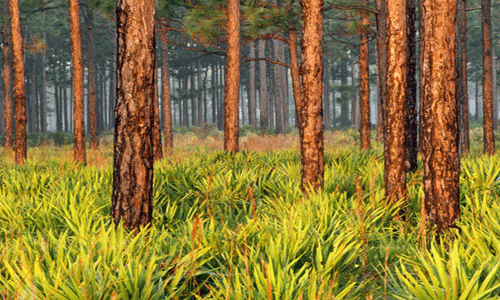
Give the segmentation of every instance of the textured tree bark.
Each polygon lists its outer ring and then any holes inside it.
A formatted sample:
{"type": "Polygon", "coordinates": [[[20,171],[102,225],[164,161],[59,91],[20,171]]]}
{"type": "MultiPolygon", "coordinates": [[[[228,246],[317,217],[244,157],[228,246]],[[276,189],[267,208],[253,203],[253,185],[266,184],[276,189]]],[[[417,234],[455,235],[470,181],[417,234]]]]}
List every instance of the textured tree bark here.
{"type": "Polygon", "coordinates": [[[377,17],[377,53],[378,85],[378,112],[377,135],[377,139],[380,140],[383,138],[384,126],[384,109],[387,97],[387,89],[386,85],[387,75],[387,49],[385,44],[386,36],[386,6],[384,0],[376,0],[376,7],[378,12],[377,17]]]}
{"type": "Polygon", "coordinates": [[[395,202],[404,198],[406,193],[405,152],[405,117],[407,93],[407,81],[408,71],[407,67],[408,47],[408,37],[406,33],[407,19],[406,12],[407,10],[406,1],[392,0],[386,0],[386,5],[387,13],[386,24],[387,78],[387,95],[385,108],[384,125],[384,165],[385,197],[391,202],[395,202]]]}
{"type": "Polygon", "coordinates": [[[461,57],[461,90],[462,100],[460,104],[461,108],[461,151],[462,155],[468,153],[470,148],[469,127],[469,105],[468,92],[467,57],[467,45],[466,34],[467,30],[466,9],[466,0],[461,0],[461,11],[460,9],[461,16],[460,20],[461,24],[460,29],[461,57]]]}
{"type": "Polygon", "coordinates": [[[418,140],[417,109],[417,93],[416,70],[416,39],[415,41],[416,31],[415,27],[416,13],[415,0],[407,0],[407,24],[408,46],[408,63],[407,88],[406,111],[406,123],[405,128],[406,132],[405,137],[405,160],[406,172],[414,172],[417,170],[418,140]]]}
{"type": "MultiPolygon", "coordinates": [[[[3,72],[4,94],[4,116],[5,128],[4,147],[7,151],[7,149],[12,149],[13,143],[13,106],[11,94],[12,90],[11,65],[11,39],[10,30],[9,26],[5,25],[4,30],[5,33],[3,41],[3,72]]],[[[4,16],[8,16],[9,12],[8,7],[8,0],[4,0],[4,16]]],[[[8,17],[5,18],[8,20],[8,17]]]]}
{"type": "Polygon", "coordinates": [[[436,225],[439,233],[456,226],[455,221],[460,217],[459,192],[459,180],[460,166],[458,145],[458,83],[457,60],[457,19],[458,13],[456,0],[422,0],[422,43],[421,54],[422,118],[422,154],[424,169],[425,208],[427,217],[431,224],[436,225]]]}
{"type": "Polygon", "coordinates": [[[162,89],[163,119],[164,135],[164,147],[168,150],[173,148],[172,120],[171,101],[170,82],[169,69],[168,46],[167,42],[166,33],[161,33],[160,35],[162,67],[161,73],[162,89]]]}
{"type": "Polygon", "coordinates": [[[158,85],[157,74],[158,74],[157,69],[157,63],[156,46],[154,52],[154,82],[153,86],[154,90],[153,101],[153,150],[154,162],[163,158],[163,154],[161,138],[160,110],[159,105],[158,85]]]}
{"type": "Polygon", "coordinates": [[[26,125],[27,121],[26,110],[25,72],[24,62],[23,39],[21,31],[21,21],[18,0],[10,0],[9,5],[11,20],[12,57],[14,76],[14,82],[13,86],[14,90],[15,120],[15,163],[19,165],[24,164],[27,157],[26,125]]]}
{"type": "Polygon", "coordinates": [[[300,72],[302,76],[303,100],[301,116],[302,128],[302,133],[300,146],[301,150],[301,185],[302,189],[306,194],[313,190],[317,190],[323,187],[324,173],[324,146],[323,137],[322,106],[323,84],[322,80],[323,64],[323,13],[322,11],[324,3],[322,0],[300,0],[300,4],[302,9],[303,33],[301,42],[302,48],[302,62],[300,72]]]}
{"type": "Polygon", "coordinates": [[[231,152],[239,152],[239,139],[238,134],[239,130],[238,123],[239,118],[238,111],[239,92],[240,82],[240,4],[239,0],[227,0],[226,12],[227,14],[227,53],[226,70],[224,96],[224,150],[231,152]]]}
{"type": "Polygon", "coordinates": [[[484,124],[483,128],[484,134],[484,151],[486,154],[493,155],[495,151],[493,127],[493,109],[492,76],[491,29],[491,0],[481,0],[482,22],[482,26],[483,58],[483,116],[484,124]]]}
{"type": "Polygon", "coordinates": [[[97,149],[99,145],[98,134],[97,106],[96,101],[96,66],[94,50],[93,33],[93,14],[92,10],[88,7],[86,7],[84,15],[86,30],[87,55],[88,71],[88,91],[87,95],[88,101],[88,112],[87,116],[88,125],[90,136],[90,145],[91,149],[97,149]]]}
{"type": "Polygon", "coordinates": [[[83,69],[82,46],[81,37],[80,16],[78,0],[69,0],[70,29],[71,37],[72,56],[73,64],[73,91],[74,113],[74,150],[75,160],[86,165],[85,133],[84,112],[84,97],[83,74],[83,69]]]}
{"type": "MultiPolygon", "coordinates": [[[[269,125],[268,116],[267,93],[267,72],[266,61],[262,60],[259,63],[259,69],[260,91],[259,95],[260,105],[260,129],[263,130],[268,129],[269,125]]],[[[259,40],[259,44],[258,49],[259,57],[261,58],[265,57],[266,40],[259,40]]]]}
{"type": "MultiPolygon", "coordinates": [[[[365,27],[361,28],[360,35],[359,71],[360,77],[360,139],[361,149],[366,150],[370,150],[370,134],[371,130],[370,113],[370,98],[369,75],[369,58],[368,53],[369,49],[367,32],[367,28],[369,25],[369,17],[367,12],[361,9],[361,23],[365,27]]],[[[363,2],[367,5],[367,1],[363,2]]]]}
{"type": "Polygon", "coordinates": [[[115,115],[112,216],[116,227],[122,221],[124,228],[137,232],[150,224],[152,217],[153,147],[154,90],[155,54],[154,26],[155,4],[154,0],[119,0],[116,7],[117,25],[117,94],[115,115]]]}
{"type": "MultiPolygon", "coordinates": [[[[250,124],[253,128],[255,130],[257,129],[256,106],[256,101],[255,78],[255,61],[251,61],[250,63],[249,86],[249,120],[250,124]]],[[[255,58],[255,42],[253,41],[249,43],[250,58],[255,58]]]]}

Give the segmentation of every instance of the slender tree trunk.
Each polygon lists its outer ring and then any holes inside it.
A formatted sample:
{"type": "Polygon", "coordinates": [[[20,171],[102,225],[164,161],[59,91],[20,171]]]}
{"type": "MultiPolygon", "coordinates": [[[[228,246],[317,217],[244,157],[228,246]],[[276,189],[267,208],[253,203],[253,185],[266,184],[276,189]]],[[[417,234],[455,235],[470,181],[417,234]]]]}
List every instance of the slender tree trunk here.
{"type": "MultiPolygon", "coordinates": [[[[365,150],[369,150],[371,146],[370,143],[371,123],[370,118],[370,98],[369,75],[369,48],[367,32],[366,28],[362,28],[360,34],[360,52],[359,56],[360,80],[360,139],[361,149],[365,150]]],[[[361,13],[361,21],[364,27],[369,27],[369,17],[367,12],[362,10],[361,13]]],[[[363,1],[367,6],[367,0],[363,1]]]]}
{"type": "Polygon", "coordinates": [[[387,73],[387,49],[385,44],[386,36],[386,6],[384,0],[376,0],[376,7],[378,12],[377,17],[377,61],[378,77],[377,75],[378,83],[378,111],[377,134],[377,139],[380,140],[383,138],[384,126],[384,110],[385,104],[387,97],[387,89],[386,85],[387,73]]]}
{"type": "MultiPolygon", "coordinates": [[[[11,65],[11,41],[10,30],[9,26],[5,25],[4,27],[3,52],[3,72],[4,94],[4,118],[5,126],[4,149],[12,149],[13,143],[13,106],[11,94],[12,90],[11,65]]],[[[4,0],[4,5],[6,20],[8,20],[8,0],[4,0]]]]}
{"type": "MultiPolygon", "coordinates": [[[[259,69],[260,91],[259,95],[260,99],[260,130],[264,130],[269,128],[268,109],[267,102],[267,74],[266,61],[262,60],[259,63],[259,69]]],[[[259,58],[265,57],[265,50],[266,40],[259,40],[259,58]]]]}
{"type": "MultiPolygon", "coordinates": [[[[274,91],[273,89],[274,95],[275,110],[276,130],[276,134],[283,134],[283,118],[282,109],[283,105],[282,101],[283,97],[282,93],[281,80],[280,76],[282,75],[281,70],[282,66],[275,64],[273,65],[274,85],[274,91]]],[[[275,60],[279,60],[279,53],[280,45],[281,41],[274,40],[274,56],[273,54],[275,60]]]]}
{"type": "Polygon", "coordinates": [[[415,27],[416,13],[415,0],[407,0],[407,24],[408,46],[408,65],[407,86],[406,113],[405,120],[406,118],[405,151],[405,160],[406,172],[415,172],[417,169],[418,139],[417,110],[417,93],[416,70],[416,54],[415,27]]]}
{"type": "MultiPolygon", "coordinates": [[[[0,95],[0,135],[5,135],[5,121],[4,116],[5,108],[4,95],[2,92],[0,95]]],[[[0,78],[3,78],[3,54],[2,52],[0,63],[2,67],[1,69],[0,67],[0,78]]],[[[4,79],[0,80],[0,90],[2,91],[6,90],[4,88],[3,80],[4,79]]]]}
{"type": "MultiPolygon", "coordinates": [[[[253,128],[255,131],[257,128],[256,105],[256,101],[255,78],[255,61],[251,61],[250,63],[250,67],[249,90],[249,110],[250,124],[253,128]]],[[[253,41],[249,43],[250,58],[255,58],[255,42],[253,41]]]]}
{"type": "Polygon", "coordinates": [[[296,113],[297,126],[299,130],[299,135],[301,135],[301,122],[302,100],[302,91],[300,75],[299,70],[299,64],[297,46],[297,28],[292,28],[288,30],[289,36],[289,40],[290,60],[292,83],[296,113]]]}
{"type": "Polygon", "coordinates": [[[492,104],[493,118],[492,123],[493,130],[497,129],[498,113],[498,108],[497,89],[497,83],[496,85],[497,79],[496,69],[497,67],[496,58],[495,47],[492,47],[492,98],[493,102],[492,104]]]}
{"type": "Polygon", "coordinates": [[[201,76],[202,72],[201,60],[198,60],[197,73],[197,85],[198,93],[197,114],[198,112],[197,120],[198,126],[202,126],[203,122],[204,124],[203,117],[203,93],[201,76]]]}
{"type": "MultiPolygon", "coordinates": [[[[46,67],[46,50],[45,48],[42,52],[42,62],[41,71],[42,79],[41,102],[41,130],[44,135],[47,131],[47,101],[46,92],[47,88],[46,67]]],[[[44,25],[44,28],[46,28],[45,23],[46,16],[46,12],[44,10],[42,13],[42,21],[44,25]]],[[[46,31],[44,30],[42,34],[43,43],[45,44],[46,42],[46,31]]]]}
{"type": "Polygon", "coordinates": [[[491,29],[491,0],[481,0],[482,19],[483,45],[483,116],[484,124],[483,128],[484,134],[484,152],[490,155],[493,155],[495,151],[493,127],[493,109],[492,78],[492,74],[491,29]]]}
{"type": "Polygon", "coordinates": [[[86,163],[85,134],[84,111],[84,97],[83,74],[83,69],[82,46],[81,37],[80,16],[78,0],[69,0],[70,29],[71,33],[72,60],[73,62],[73,91],[74,113],[74,150],[75,160],[85,165],[86,163]]]}
{"type": "Polygon", "coordinates": [[[88,99],[88,120],[90,132],[90,145],[91,149],[97,149],[99,145],[98,134],[97,106],[96,101],[96,66],[94,50],[93,33],[93,13],[91,9],[87,7],[84,14],[84,17],[86,25],[86,33],[87,53],[88,73],[87,71],[88,79],[87,77],[88,85],[88,91],[87,95],[88,99]]]}
{"type": "Polygon", "coordinates": [[[406,11],[407,10],[406,1],[394,0],[387,0],[386,5],[387,11],[386,28],[387,40],[386,38],[387,68],[387,94],[384,121],[384,165],[385,197],[391,202],[395,202],[404,198],[406,193],[405,152],[405,117],[407,93],[407,77],[408,37],[406,33],[407,20],[406,11]]]}
{"type": "Polygon", "coordinates": [[[457,1],[450,0],[422,0],[422,22],[423,30],[421,34],[422,43],[421,54],[422,62],[421,66],[422,104],[423,115],[422,124],[423,133],[422,140],[422,155],[424,171],[425,210],[430,223],[437,226],[438,234],[455,226],[455,222],[460,216],[459,177],[460,171],[458,131],[458,83],[457,60],[457,1]]]}
{"type": "Polygon", "coordinates": [[[238,127],[238,108],[240,77],[240,0],[227,0],[226,12],[227,14],[227,56],[224,97],[224,151],[237,152],[239,151],[238,135],[239,128],[238,127]]]}
{"type": "Polygon", "coordinates": [[[30,125],[29,128],[32,133],[37,131],[37,126],[38,120],[37,120],[36,89],[36,76],[37,72],[36,67],[36,61],[34,56],[33,55],[31,62],[31,71],[30,90],[30,99],[29,104],[30,108],[29,111],[30,111],[28,123],[30,125]]]}
{"type": "Polygon", "coordinates": [[[480,116],[479,107],[479,79],[476,79],[475,86],[475,120],[479,120],[480,116]]]}
{"type": "Polygon", "coordinates": [[[172,120],[171,101],[169,66],[168,47],[166,33],[161,33],[160,36],[161,48],[162,70],[162,89],[163,117],[164,125],[163,123],[164,131],[164,147],[168,150],[173,148],[172,120]]]}
{"type": "Polygon", "coordinates": [[[341,91],[342,97],[341,95],[342,100],[341,107],[341,126],[344,128],[348,126],[348,122],[349,118],[348,114],[349,110],[347,96],[347,91],[348,73],[346,59],[341,59],[340,65],[341,71],[341,91]]]}
{"type": "Polygon", "coordinates": [[[217,69],[215,62],[211,67],[212,68],[211,77],[211,90],[212,110],[212,122],[213,124],[217,124],[217,96],[216,92],[217,84],[217,73],[216,75],[217,69]]]}
{"type": "Polygon", "coordinates": [[[324,121],[324,130],[329,132],[330,128],[330,78],[328,63],[330,62],[325,62],[324,70],[323,74],[324,80],[324,109],[324,117],[323,115],[324,121]]]}
{"type": "Polygon", "coordinates": [[[358,112],[357,93],[355,92],[356,88],[355,65],[355,58],[353,57],[351,61],[351,87],[352,93],[351,108],[351,126],[354,128],[359,129],[358,124],[358,112]]]}
{"type": "MultiPolygon", "coordinates": [[[[288,91],[287,78],[288,80],[287,68],[283,66],[280,66],[280,78],[279,76],[281,90],[282,100],[281,99],[282,105],[283,130],[286,134],[290,130],[289,117],[288,91]]],[[[279,55],[278,60],[285,63],[285,43],[280,40],[279,47],[279,55]]]]}
{"type": "Polygon", "coordinates": [[[322,112],[323,81],[322,83],[323,61],[323,0],[300,0],[300,4],[302,9],[303,33],[301,44],[302,46],[302,60],[301,69],[303,93],[304,99],[301,112],[302,119],[301,121],[302,133],[300,146],[301,150],[301,187],[304,192],[308,193],[312,190],[317,190],[323,187],[324,173],[324,153],[322,112]]]}
{"type": "Polygon", "coordinates": [[[112,216],[116,227],[122,221],[124,228],[137,232],[151,223],[152,217],[152,197],[153,167],[154,156],[153,149],[154,96],[155,48],[154,30],[155,2],[151,0],[119,0],[116,8],[117,22],[117,94],[115,116],[112,216]]]}
{"type": "Polygon", "coordinates": [[[468,153],[470,148],[469,129],[469,110],[468,87],[467,60],[467,45],[466,34],[467,30],[466,9],[466,0],[461,0],[461,16],[460,20],[461,22],[460,31],[461,53],[461,93],[462,97],[461,106],[461,146],[462,154],[468,153]]]}
{"type": "Polygon", "coordinates": [[[24,61],[23,40],[21,29],[21,20],[18,0],[10,0],[9,7],[11,19],[12,49],[12,56],[14,75],[14,93],[15,115],[15,130],[16,134],[15,139],[15,163],[19,165],[24,164],[27,157],[26,123],[27,122],[26,109],[25,73],[24,61]]]}
{"type": "Polygon", "coordinates": [[[162,144],[161,137],[160,111],[159,106],[158,83],[157,75],[158,73],[157,66],[157,62],[156,47],[154,50],[154,56],[153,89],[154,90],[153,97],[153,150],[154,162],[163,158],[162,144]]]}

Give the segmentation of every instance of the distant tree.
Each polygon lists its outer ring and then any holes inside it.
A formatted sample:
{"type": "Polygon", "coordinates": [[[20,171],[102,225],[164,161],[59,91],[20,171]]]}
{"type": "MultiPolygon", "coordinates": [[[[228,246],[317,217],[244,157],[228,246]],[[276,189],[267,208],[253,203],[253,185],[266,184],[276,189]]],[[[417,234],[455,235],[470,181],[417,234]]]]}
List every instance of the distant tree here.
{"type": "Polygon", "coordinates": [[[26,107],[25,74],[24,59],[24,53],[23,48],[24,46],[21,28],[21,20],[18,0],[10,0],[9,5],[11,25],[12,52],[12,56],[14,75],[14,93],[15,115],[15,160],[16,164],[24,164],[27,157],[26,122],[27,124],[26,107]]]}
{"type": "Polygon", "coordinates": [[[306,193],[323,187],[324,173],[324,152],[322,112],[323,81],[322,83],[323,61],[323,0],[300,0],[302,11],[303,31],[301,43],[302,47],[302,62],[300,70],[302,78],[302,86],[303,96],[301,108],[300,126],[302,133],[300,138],[301,158],[301,184],[302,190],[306,193]]]}
{"type": "MultiPolygon", "coordinates": [[[[259,95],[260,103],[260,129],[263,130],[268,129],[269,125],[268,113],[267,96],[267,70],[266,61],[262,60],[259,63],[259,69],[260,91],[259,95]]],[[[258,45],[258,53],[259,57],[265,57],[266,40],[260,38],[258,45]]]]}
{"type": "Polygon", "coordinates": [[[459,147],[458,114],[457,31],[457,14],[458,16],[457,1],[451,0],[441,0],[437,4],[436,0],[422,0],[421,60],[422,60],[420,76],[422,91],[422,156],[424,171],[425,210],[427,217],[431,224],[436,226],[439,234],[456,226],[455,222],[460,216],[459,178],[460,174],[459,147]]]}
{"type": "Polygon", "coordinates": [[[81,37],[80,13],[78,0],[69,0],[69,9],[71,38],[71,43],[73,66],[73,91],[74,113],[74,150],[75,160],[83,164],[86,164],[85,134],[84,111],[84,97],[83,74],[82,44],[81,37]]]}
{"type": "MultiPolygon", "coordinates": [[[[249,123],[255,131],[257,128],[257,118],[256,101],[255,78],[255,61],[251,61],[250,64],[249,77],[250,75],[249,82],[249,123]]],[[[249,57],[252,59],[255,58],[255,46],[256,42],[252,40],[249,44],[249,49],[250,53],[249,57]]]]}
{"type": "Polygon", "coordinates": [[[153,110],[155,59],[155,41],[154,37],[155,15],[155,0],[119,0],[116,8],[117,30],[117,89],[115,115],[113,178],[112,216],[116,226],[122,221],[125,228],[137,232],[150,224],[152,217],[153,146],[153,110]]]}
{"type": "Polygon", "coordinates": [[[10,27],[8,22],[9,16],[8,0],[3,0],[3,7],[4,17],[3,15],[5,21],[3,29],[3,72],[4,94],[4,118],[5,126],[4,149],[12,149],[13,143],[13,120],[12,116],[13,112],[11,92],[12,92],[11,64],[11,40],[10,27]]]}
{"type": "Polygon", "coordinates": [[[224,151],[239,152],[238,133],[239,129],[238,128],[238,107],[240,80],[240,0],[227,0],[226,12],[227,16],[227,22],[226,26],[227,32],[227,54],[224,99],[224,151]]]}
{"type": "Polygon", "coordinates": [[[160,32],[159,35],[160,39],[161,57],[162,62],[161,71],[162,93],[163,117],[164,139],[164,147],[168,150],[173,148],[172,120],[171,100],[170,83],[169,65],[168,46],[166,32],[160,32]]]}
{"type": "Polygon", "coordinates": [[[44,28],[42,35],[42,41],[45,47],[42,51],[42,63],[41,67],[42,79],[41,102],[41,130],[44,135],[47,131],[47,99],[46,95],[47,85],[46,67],[47,49],[46,44],[47,42],[45,25],[46,21],[46,11],[42,11],[42,20],[44,28]]]}
{"type": "Polygon", "coordinates": [[[376,7],[378,12],[376,21],[377,27],[377,74],[378,96],[378,109],[377,132],[377,138],[378,140],[382,139],[384,130],[384,109],[387,95],[386,91],[387,89],[386,85],[387,69],[387,56],[386,51],[387,49],[385,44],[386,36],[386,5],[384,0],[375,0],[376,7]]]}
{"type": "Polygon", "coordinates": [[[469,129],[469,103],[468,94],[467,49],[467,35],[466,0],[461,0],[460,19],[460,32],[461,54],[460,58],[461,64],[460,71],[461,69],[461,101],[460,105],[461,109],[461,139],[460,137],[461,145],[461,151],[462,155],[468,153],[470,148],[469,129]]]}
{"type": "Polygon", "coordinates": [[[484,152],[490,155],[493,155],[495,151],[493,125],[493,98],[492,75],[492,57],[491,34],[491,0],[481,0],[482,22],[482,32],[483,54],[483,116],[484,124],[483,128],[484,134],[484,152]]]}
{"type": "Polygon", "coordinates": [[[384,167],[385,195],[392,203],[405,198],[406,190],[405,153],[405,119],[407,92],[408,38],[406,31],[407,27],[406,14],[407,10],[406,1],[394,0],[386,0],[386,26],[387,76],[386,81],[387,91],[387,98],[385,98],[384,113],[384,167]]]}

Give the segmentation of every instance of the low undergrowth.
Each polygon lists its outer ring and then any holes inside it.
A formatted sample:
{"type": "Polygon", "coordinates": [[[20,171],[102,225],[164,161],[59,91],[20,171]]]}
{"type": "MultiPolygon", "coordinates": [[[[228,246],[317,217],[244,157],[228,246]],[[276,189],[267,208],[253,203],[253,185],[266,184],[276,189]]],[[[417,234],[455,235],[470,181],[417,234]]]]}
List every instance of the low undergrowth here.
{"type": "Polygon", "coordinates": [[[88,167],[77,166],[69,158],[70,148],[46,148],[30,149],[30,160],[23,166],[15,166],[10,159],[0,161],[0,296],[4,299],[491,299],[500,296],[500,266],[498,258],[500,251],[500,181],[500,157],[466,157],[462,163],[460,232],[438,244],[431,239],[433,228],[421,228],[422,171],[409,175],[408,201],[391,205],[383,199],[383,159],[379,145],[371,152],[356,151],[348,137],[332,135],[326,144],[338,146],[326,149],[325,189],[306,199],[300,189],[300,158],[297,148],[267,151],[244,150],[235,155],[205,147],[185,148],[156,163],[154,181],[154,217],[152,227],[135,236],[127,233],[119,226],[116,230],[110,217],[112,182],[109,148],[89,155],[91,159],[88,167]],[[403,208],[406,212],[407,220],[399,221],[393,217],[403,208]]]}

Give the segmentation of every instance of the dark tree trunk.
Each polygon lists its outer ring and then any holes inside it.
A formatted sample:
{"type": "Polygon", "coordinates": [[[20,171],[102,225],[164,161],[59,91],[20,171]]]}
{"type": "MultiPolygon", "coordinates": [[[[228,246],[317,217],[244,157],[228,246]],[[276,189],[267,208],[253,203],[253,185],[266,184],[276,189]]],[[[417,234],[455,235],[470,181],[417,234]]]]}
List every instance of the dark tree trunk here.
{"type": "Polygon", "coordinates": [[[75,160],[85,165],[86,163],[85,134],[84,111],[84,97],[83,74],[83,69],[82,46],[81,37],[80,16],[78,0],[69,0],[70,29],[71,33],[72,60],[73,62],[73,91],[74,113],[74,150],[75,160]]]}
{"type": "MultiPolygon", "coordinates": [[[[260,91],[259,95],[260,101],[260,130],[264,130],[269,128],[268,109],[267,101],[267,74],[266,61],[262,60],[259,63],[259,71],[260,91]]],[[[258,46],[259,53],[259,58],[265,58],[265,52],[266,40],[259,40],[259,48],[258,46]]]]}
{"type": "Polygon", "coordinates": [[[29,113],[28,126],[29,124],[29,131],[32,133],[37,131],[37,116],[36,93],[36,76],[37,72],[36,67],[36,62],[35,57],[32,57],[31,64],[31,68],[30,90],[29,113]]]}
{"type": "MultiPolygon", "coordinates": [[[[250,64],[250,68],[249,91],[249,120],[250,124],[253,128],[255,131],[257,128],[256,105],[256,101],[255,78],[255,61],[251,61],[250,64]]],[[[250,59],[251,58],[255,58],[255,42],[253,41],[249,43],[250,56],[249,54],[250,59]]]]}
{"type": "Polygon", "coordinates": [[[153,76],[154,74],[153,83],[154,92],[153,99],[153,151],[154,161],[159,160],[163,158],[162,144],[161,139],[161,131],[160,116],[159,99],[158,90],[157,69],[157,65],[156,60],[157,62],[156,47],[154,50],[154,71],[153,76]]]}
{"type": "Polygon", "coordinates": [[[306,194],[312,190],[317,190],[323,187],[324,173],[324,153],[322,111],[323,81],[322,83],[323,61],[323,0],[300,0],[300,4],[302,9],[303,33],[301,44],[302,46],[302,62],[300,72],[302,76],[303,97],[303,101],[301,113],[301,122],[302,132],[300,145],[301,151],[301,187],[306,194]]]}
{"type": "Polygon", "coordinates": [[[460,105],[461,107],[461,151],[462,155],[468,153],[470,148],[469,129],[469,113],[468,92],[467,57],[467,51],[466,44],[467,46],[466,34],[467,30],[466,9],[466,0],[461,0],[461,16],[460,20],[461,24],[460,29],[461,57],[461,101],[460,105]]]}
{"type": "Polygon", "coordinates": [[[352,95],[351,106],[351,127],[357,129],[359,129],[358,125],[358,106],[356,89],[355,64],[355,59],[353,56],[351,63],[351,90],[353,91],[351,95],[352,95]]]}
{"type": "Polygon", "coordinates": [[[347,91],[348,73],[346,59],[342,58],[340,62],[341,82],[341,91],[342,97],[341,95],[342,100],[341,107],[341,127],[347,127],[348,125],[349,118],[348,114],[349,110],[347,99],[347,91]]]}
{"type": "Polygon", "coordinates": [[[14,75],[14,93],[15,115],[15,163],[19,165],[24,164],[27,157],[26,122],[27,124],[26,107],[25,74],[25,70],[23,57],[24,53],[23,48],[23,39],[21,31],[21,20],[18,0],[10,0],[9,5],[11,20],[12,56],[14,75]]]}
{"type": "Polygon", "coordinates": [[[94,50],[93,33],[93,13],[91,9],[87,7],[84,14],[84,17],[86,25],[86,35],[87,51],[88,73],[88,91],[87,95],[88,99],[88,124],[90,131],[90,145],[91,149],[97,149],[99,145],[98,134],[97,106],[96,101],[96,66],[94,50]]]}
{"type": "Polygon", "coordinates": [[[124,228],[137,232],[151,223],[152,213],[153,147],[154,90],[155,54],[154,26],[155,4],[154,0],[119,0],[116,7],[117,25],[117,93],[115,117],[112,216],[116,227],[122,221],[124,228]]]}
{"type": "MultiPolygon", "coordinates": [[[[360,45],[359,64],[360,72],[359,70],[360,78],[360,139],[361,149],[366,150],[370,150],[370,134],[371,130],[370,111],[370,98],[369,75],[369,54],[368,33],[366,28],[369,26],[369,14],[363,10],[361,12],[361,21],[364,28],[361,29],[360,36],[360,45]]],[[[367,4],[366,0],[363,2],[367,4]]]]}
{"type": "Polygon", "coordinates": [[[197,86],[198,96],[197,101],[198,99],[197,108],[197,121],[199,127],[203,124],[203,93],[201,76],[202,72],[201,60],[198,60],[197,73],[197,86]]]}
{"type": "Polygon", "coordinates": [[[405,117],[407,93],[407,78],[408,37],[406,34],[406,28],[407,24],[406,17],[406,1],[392,0],[386,0],[387,15],[386,24],[387,78],[387,94],[384,121],[384,166],[385,196],[389,201],[393,203],[404,198],[406,193],[405,152],[405,117]]]}
{"type": "Polygon", "coordinates": [[[416,13],[415,0],[407,0],[407,24],[408,46],[408,65],[406,105],[406,123],[405,128],[406,132],[405,137],[405,160],[406,172],[415,172],[417,169],[418,139],[417,110],[417,93],[416,70],[416,54],[415,27],[416,13]]]}
{"type": "Polygon", "coordinates": [[[380,140],[383,138],[384,126],[384,110],[385,104],[387,97],[387,89],[386,85],[387,73],[387,49],[385,44],[386,36],[386,6],[384,0],[376,0],[376,5],[378,13],[377,16],[377,61],[378,77],[377,75],[378,83],[378,110],[377,133],[377,139],[380,140]]]}
{"type": "Polygon", "coordinates": [[[224,151],[237,152],[239,151],[238,135],[239,128],[238,127],[238,108],[240,77],[240,0],[227,0],[226,12],[227,16],[227,57],[225,83],[224,98],[224,151]]]}
{"type": "MultiPolygon", "coordinates": [[[[281,86],[281,74],[282,76],[281,69],[283,67],[275,63],[273,66],[274,91],[273,89],[274,95],[275,110],[276,130],[276,134],[283,134],[283,118],[282,109],[283,105],[282,101],[283,97],[282,92],[283,90],[281,86]]],[[[274,40],[274,49],[273,53],[274,59],[279,61],[279,57],[280,45],[281,41],[274,40]]]]}
{"type": "Polygon", "coordinates": [[[491,23],[491,0],[481,0],[482,20],[482,31],[483,35],[482,39],[483,45],[483,116],[484,124],[483,128],[484,132],[484,152],[490,155],[493,155],[495,151],[493,127],[493,107],[492,78],[492,68],[491,23]]]}
{"type": "Polygon", "coordinates": [[[326,131],[330,130],[330,82],[328,62],[325,62],[323,77],[324,77],[324,103],[323,107],[324,111],[324,130],[326,131]]]}
{"type": "MultiPolygon", "coordinates": [[[[42,62],[41,71],[42,79],[41,102],[41,132],[45,134],[47,131],[47,111],[46,88],[47,84],[46,75],[46,50],[45,48],[42,52],[42,62]]],[[[44,28],[46,28],[45,23],[46,13],[44,10],[42,13],[42,21],[44,24],[44,28]]],[[[44,30],[42,36],[43,42],[45,45],[46,41],[46,31],[44,30]]]]}
{"type": "Polygon", "coordinates": [[[167,150],[173,148],[172,122],[171,99],[170,85],[169,66],[168,47],[166,33],[160,33],[160,40],[162,65],[161,69],[162,85],[162,96],[163,112],[164,142],[164,146],[167,150]]]}
{"type": "Polygon", "coordinates": [[[454,221],[460,218],[459,176],[460,172],[458,130],[458,83],[457,60],[457,2],[453,0],[441,1],[438,9],[434,0],[422,0],[422,24],[423,30],[421,34],[422,41],[421,56],[422,61],[421,68],[422,102],[423,117],[422,122],[422,153],[424,173],[425,208],[427,217],[431,224],[437,226],[438,234],[456,226],[454,221]]]}

